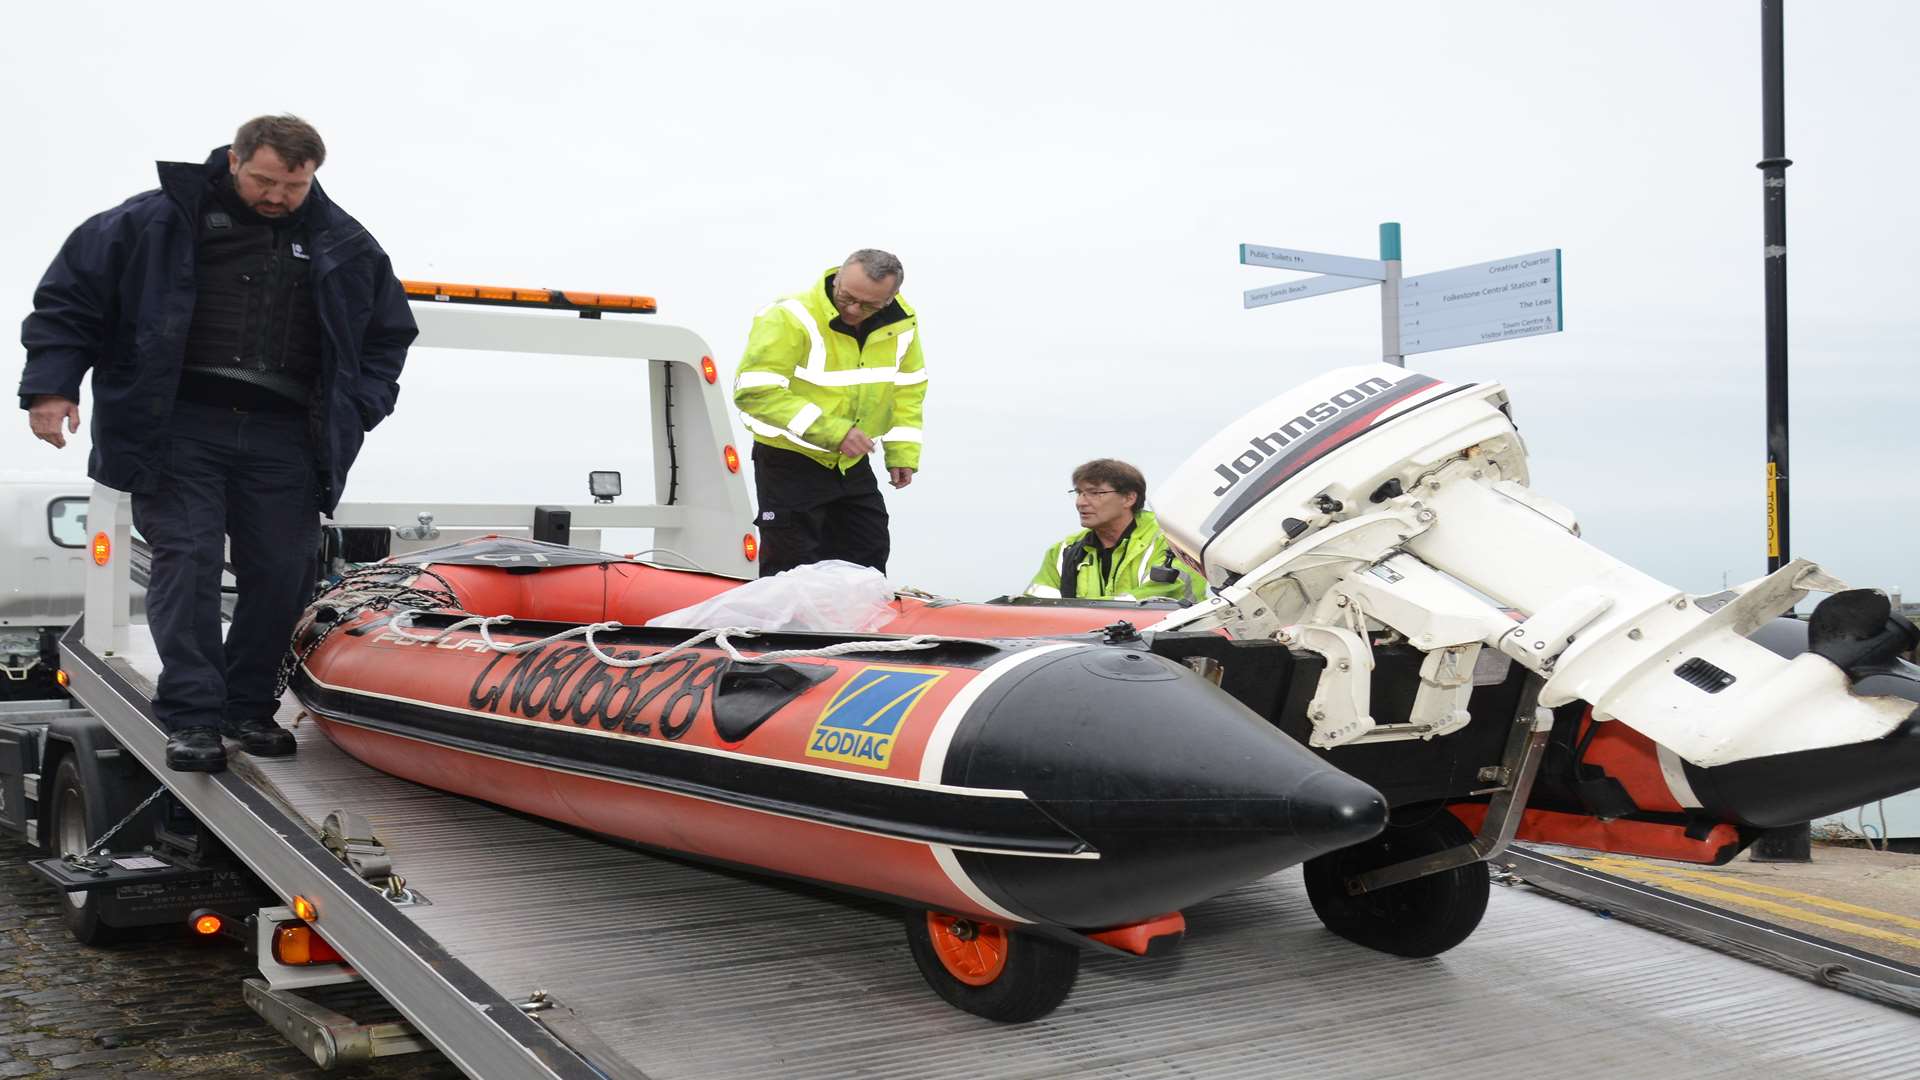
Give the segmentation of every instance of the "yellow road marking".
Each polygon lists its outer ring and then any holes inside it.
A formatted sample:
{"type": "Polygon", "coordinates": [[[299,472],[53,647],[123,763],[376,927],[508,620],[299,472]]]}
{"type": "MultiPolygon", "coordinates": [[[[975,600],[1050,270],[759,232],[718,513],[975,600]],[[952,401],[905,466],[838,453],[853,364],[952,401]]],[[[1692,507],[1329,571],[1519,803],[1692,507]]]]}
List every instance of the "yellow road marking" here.
{"type": "MultiPolygon", "coordinates": [[[[1640,864],[1605,859],[1571,860],[1602,870],[1619,873],[1687,895],[1755,909],[1789,920],[1898,944],[1911,948],[1920,948],[1920,936],[1849,921],[1695,881],[1688,874],[1705,877],[1694,872],[1657,869],[1640,864]]],[[[1745,882],[1734,882],[1719,878],[1709,878],[1721,885],[1752,885],[1745,882]]],[[[1888,914],[1857,907],[1853,910],[1884,916],[1888,914]]],[[[1823,901],[1816,897],[1804,897],[1809,901],[1823,901]]],[[[1823,902],[1823,906],[1836,905],[1840,902],[1823,902]]],[[[1789,890],[1773,890],[1797,896],[1789,890]]]]}
{"type": "Polygon", "coordinates": [[[1612,866],[1629,867],[1647,872],[1682,876],[1815,906],[1842,913],[1867,918],[1920,931],[1920,919],[1751,880],[1725,875],[1676,867],[1656,867],[1628,861],[1600,859],[1594,861],[1612,866]]]}

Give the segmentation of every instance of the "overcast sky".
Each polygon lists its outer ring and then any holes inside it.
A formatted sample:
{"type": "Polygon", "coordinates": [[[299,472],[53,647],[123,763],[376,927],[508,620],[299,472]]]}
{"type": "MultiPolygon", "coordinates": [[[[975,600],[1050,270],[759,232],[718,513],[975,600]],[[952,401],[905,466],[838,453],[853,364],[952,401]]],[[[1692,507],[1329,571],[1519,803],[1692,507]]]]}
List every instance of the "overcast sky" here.
{"type": "MultiPolygon", "coordinates": [[[[1245,312],[1240,292],[1287,276],[1236,264],[1241,241],[1374,257],[1380,221],[1401,221],[1408,275],[1558,246],[1564,253],[1564,333],[1414,356],[1409,365],[1449,380],[1505,382],[1530,449],[1535,487],[1578,512],[1588,539],[1677,586],[1702,593],[1765,571],[1759,3],[731,4],[385,4],[140,6],[71,2],[13,8],[0,46],[0,199],[10,210],[0,274],[0,316],[16,327],[49,260],[74,224],[154,183],[153,160],[200,160],[249,115],[292,110],[317,124],[331,149],[322,184],[379,237],[403,277],[657,294],[664,319],[704,335],[729,380],[754,311],[864,245],[903,257],[930,368],[924,471],[892,504],[895,581],[976,599],[1022,588],[1048,545],[1074,526],[1067,473],[1087,457],[1120,456],[1160,478],[1237,414],[1324,369],[1379,357],[1378,295],[1371,288],[1245,312]]],[[[1912,208],[1920,4],[1790,4],[1786,36],[1793,419],[1792,549],[1856,583],[1920,590],[1915,487],[1920,216],[1912,208]]],[[[347,498],[581,501],[588,468],[621,468],[644,491],[650,452],[633,414],[644,393],[620,365],[491,363],[420,350],[408,365],[397,414],[372,436],[347,498]]],[[[23,415],[0,429],[4,465],[82,470],[84,446],[59,452],[30,440],[23,415]]]]}

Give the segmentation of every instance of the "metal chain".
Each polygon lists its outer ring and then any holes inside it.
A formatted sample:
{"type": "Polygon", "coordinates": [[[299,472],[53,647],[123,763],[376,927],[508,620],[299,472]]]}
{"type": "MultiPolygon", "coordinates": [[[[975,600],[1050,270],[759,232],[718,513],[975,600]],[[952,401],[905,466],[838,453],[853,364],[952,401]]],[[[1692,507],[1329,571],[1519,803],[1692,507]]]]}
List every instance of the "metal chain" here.
{"type": "Polygon", "coordinates": [[[144,800],[97,840],[84,852],[77,856],[70,854],[64,856],[65,861],[70,863],[89,858],[104,847],[108,840],[130,822],[148,806],[169,790],[164,784],[159,784],[144,800]]]}
{"type": "Polygon", "coordinates": [[[388,609],[400,605],[459,610],[459,599],[451,583],[425,564],[379,563],[350,570],[316,599],[315,604],[329,597],[354,597],[352,602],[336,608],[336,618],[312,638],[304,650],[291,645],[282,657],[276,675],[274,695],[277,699],[285,692],[294,671],[352,616],[363,611],[388,609]],[[423,588],[411,583],[421,577],[427,577],[439,582],[441,589],[423,588]],[[405,585],[390,579],[412,575],[405,585]]]}

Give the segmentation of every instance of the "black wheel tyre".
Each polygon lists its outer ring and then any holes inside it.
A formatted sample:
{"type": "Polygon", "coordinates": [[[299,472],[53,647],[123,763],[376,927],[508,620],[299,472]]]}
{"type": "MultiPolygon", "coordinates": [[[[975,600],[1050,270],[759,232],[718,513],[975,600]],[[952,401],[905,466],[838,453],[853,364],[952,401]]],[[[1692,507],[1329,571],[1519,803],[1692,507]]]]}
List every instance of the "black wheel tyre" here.
{"type": "MultiPolygon", "coordinates": [[[[77,766],[70,756],[62,759],[55,772],[52,791],[48,846],[55,855],[82,854],[97,837],[98,829],[87,818],[85,795],[77,766]]],[[[125,939],[127,931],[101,921],[98,894],[91,892],[66,892],[63,897],[63,919],[73,937],[84,945],[104,945],[125,939]]]]}
{"type": "Polygon", "coordinates": [[[1077,978],[1080,956],[1078,948],[1057,941],[932,912],[910,910],[905,917],[908,944],[921,973],[934,992],[955,1007],[997,1022],[1020,1023],[1037,1019],[1055,1010],[1069,994],[1077,978]],[[967,934],[987,934],[995,944],[999,962],[969,968],[964,960],[956,962],[951,938],[967,934]]]}
{"type": "Polygon", "coordinates": [[[1383,889],[1357,895],[1348,894],[1346,881],[1355,875],[1471,842],[1474,834],[1446,810],[1436,810],[1417,823],[1402,827],[1390,826],[1373,840],[1310,860],[1302,867],[1306,888],[1315,912],[1331,931],[1356,943],[1390,954],[1411,957],[1431,957],[1452,948],[1466,939],[1480,923],[1489,899],[1490,885],[1485,862],[1475,862],[1383,889]]]}

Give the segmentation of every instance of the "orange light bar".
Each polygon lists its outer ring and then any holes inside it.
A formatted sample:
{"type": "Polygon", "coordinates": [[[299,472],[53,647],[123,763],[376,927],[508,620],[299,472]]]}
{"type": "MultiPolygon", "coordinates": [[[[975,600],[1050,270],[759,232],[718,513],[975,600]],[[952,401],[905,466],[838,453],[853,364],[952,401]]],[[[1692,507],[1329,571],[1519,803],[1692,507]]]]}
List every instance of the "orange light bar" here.
{"type": "Polygon", "coordinates": [[[203,912],[196,915],[192,923],[192,928],[194,932],[203,936],[210,936],[220,933],[224,925],[225,920],[216,913],[203,912]]]}
{"type": "Polygon", "coordinates": [[[411,299],[421,300],[530,307],[579,311],[583,317],[597,318],[602,311],[649,314],[657,312],[657,300],[651,296],[511,287],[408,280],[402,282],[404,292],[411,299]]]}
{"type": "Polygon", "coordinates": [[[740,457],[735,447],[729,444],[724,447],[724,457],[725,463],[730,473],[738,473],[740,466],[740,457]]]}
{"type": "Polygon", "coordinates": [[[757,537],[750,533],[743,537],[743,552],[747,561],[752,562],[757,559],[758,547],[757,537]]]}
{"type": "Polygon", "coordinates": [[[303,896],[295,895],[291,907],[297,918],[310,922],[317,918],[317,911],[312,902],[303,896]]]}
{"type": "Polygon", "coordinates": [[[106,566],[110,558],[112,545],[107,532],[102,531],[96,533],[92,540],[91,551],[93,561],[99,566],[106,566]]]}
{"type": "Polygon", "coordinates": [[[310,927],[304,924],[283,924],[276,928],[272,941],[272,955],[277,962],[286,966],[301,966],[323,964],[334,964],[343,962],[342,956],[310,927]]]}
{"type": "Polygon", "coordinates": [[[710,384],[717,383],[717,368],[711,356],[703,356],[701,360],[701,368],[704,378],[710,384]]]}

